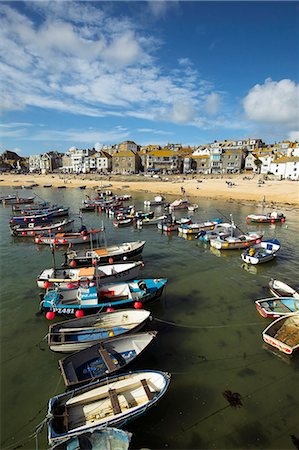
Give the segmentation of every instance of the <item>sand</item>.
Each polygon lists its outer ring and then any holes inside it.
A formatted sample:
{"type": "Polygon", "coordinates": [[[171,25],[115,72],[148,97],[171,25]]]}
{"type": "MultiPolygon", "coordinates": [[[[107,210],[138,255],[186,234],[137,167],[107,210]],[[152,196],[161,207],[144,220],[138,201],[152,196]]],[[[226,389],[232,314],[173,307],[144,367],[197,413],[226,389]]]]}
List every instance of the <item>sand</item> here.
{"type": "Polygon", "coordinates": [[[191,202],[196,203],[201,198],[233,201],[240,203],[253,202],[260,205],[264,200],[264,205],[269,207],[299,209],[299,181],[279,180],[272,177],[266,180],[260,175],[240,175],[190,176],[178,175],[159,178],[152,178],[139,175],[123,176],[80,175],[69,175],[65,176],[57,174],[38,175],[34,174],[21,175],[17,174],[2,174],[0,180],[0,188],[6,186],[19,187],[18,194],[27,197],[32,191],[21,190],[21,186],[28,186],[34,183],[41,187],[50,183],[53,187],[64,186],[68,188],[77,188],[83,185],[89,188],[109,189],[119,194],[126,194],[138,191],[147,193],[150,201],[156,194],[173,195],[178,198],[182,198],[182,188],[185,188],[185,195],[191,202]],[[233,183],[230,187],[228,183],[233,183]]]}

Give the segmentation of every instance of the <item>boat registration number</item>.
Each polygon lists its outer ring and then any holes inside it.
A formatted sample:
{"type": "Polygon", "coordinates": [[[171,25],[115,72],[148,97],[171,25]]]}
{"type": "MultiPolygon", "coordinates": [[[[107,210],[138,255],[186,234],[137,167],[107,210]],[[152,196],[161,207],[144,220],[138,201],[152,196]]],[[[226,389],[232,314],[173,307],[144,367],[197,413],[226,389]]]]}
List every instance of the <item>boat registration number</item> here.
{"type": "Polygon", "coordinates": [[[56,312],[60,314],[73,314],[74,312],[74,308],[53,308],[53,312],[56,312]]]}

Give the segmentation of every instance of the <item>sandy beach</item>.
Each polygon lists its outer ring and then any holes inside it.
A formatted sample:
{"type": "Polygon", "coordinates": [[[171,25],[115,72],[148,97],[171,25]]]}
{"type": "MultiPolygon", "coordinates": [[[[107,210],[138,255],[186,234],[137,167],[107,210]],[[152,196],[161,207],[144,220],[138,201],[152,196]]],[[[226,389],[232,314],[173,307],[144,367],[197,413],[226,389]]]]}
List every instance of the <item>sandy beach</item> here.
{"type": "Polygon", "coordinates": [[[18,187],[25,196],[29,195],[30,191],[23,190],[22,186],[26,187],[34,183],[41,187],[45,185],[52,185],[52,187],[65,186],[69,188],[77,188],[84,185],[88,188],[109,189],[114,190],[118,193],[143,192],[149,193],[149,199],[158,194],[173,195],[181,198],[183,187],[186,195],[192,203],[203,197],[207,199],[218,199],[243,203],[252,202],[260,204],[264,201],[265,205],[270,207],[291,208],[299,208],[299,181],[278,180],[273,177],[262,181],[262,175],[232,175],[188,176],[180,175],[157,178],[151,178],[139,175],[127,176],[105,176],[89,174],[83,175],[71,175],[49,174],[45,175],[29,174],[25,175],[15,174],[2,174],[0,180],[0,191],[3,186],[18,187]]]}

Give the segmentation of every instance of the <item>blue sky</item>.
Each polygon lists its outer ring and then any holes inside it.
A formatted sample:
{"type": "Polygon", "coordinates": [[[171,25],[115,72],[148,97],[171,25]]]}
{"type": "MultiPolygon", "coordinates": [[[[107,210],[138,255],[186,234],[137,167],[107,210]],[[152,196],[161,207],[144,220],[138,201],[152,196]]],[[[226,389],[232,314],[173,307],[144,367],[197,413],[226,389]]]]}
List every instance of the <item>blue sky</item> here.
{"type": "Polygon", "coordinates": [[[141,145],[174,143],[197,145],[222,139],[261,138],[267,143],[284,140],[299,140],[299,2],[182,1],[116,2],[33,1],[19,2],[0,2],[1,25],[0,30],[1,115],[0,132],[1,136],[0,151],[13,150],[24,156],[41,153],[51,150],[65,151],[72,146],[83,148],[132,140],[141,145]]]}

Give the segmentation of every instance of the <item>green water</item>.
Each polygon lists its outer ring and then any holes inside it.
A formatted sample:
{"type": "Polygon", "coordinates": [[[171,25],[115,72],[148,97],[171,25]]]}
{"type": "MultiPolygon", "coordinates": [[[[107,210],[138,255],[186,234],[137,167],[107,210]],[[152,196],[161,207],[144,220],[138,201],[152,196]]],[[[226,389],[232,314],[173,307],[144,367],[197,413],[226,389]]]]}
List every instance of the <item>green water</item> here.
{"type": "MultiPolygon", "coordinates": [[[[95,226],[105,222],[107,244],[143,239],[147,241],[142,255],[145,265],[143,277],[167,277],[169,281],[161,299],[149,307],[156,318],[147,328],[159,330],[157,340],[136,362],[133,369],[156,369],[170,372],[172,376],[170,387],[166,394],[152,410],[127,425],[126,429],[133,433],[132,448],[170,449],[294,449],[291,435],[299,436],[299,418],[298,361],[281,358],[264,348],[261,333],[269,322],[257,313],[253,303],[255,299],[270,296],[267,286],[270,278],[275,277],[294,285],[298,283],[299,222],[297,213],[288,210],[286,224],[264,225],[265,238],[277,237],[281,242],[282,248],[276,260],[248,271],[243,268],[240,251],[212,252],[208,246],[196,240],[186,240],[174,234],[164,235],[155,227],[148,227],[141,230],[131,228],[115,229],[106,214],[86,213],[86,225],[95,226]],[[232,408],[222,394],[226,389],[241,394],[243,407],[232,408]]],[[[12,449],[19,445],[24,449],[36,449],[36,441],[29,438],[45,417],[49,398],[65,390],[58,366],[59,355],[51,352],[41,340],[46,335],[49,323],[44,316],[37,316],[39,297],[35,280],[41,270],[52,265],[50,251],[43,247],[39,252],[34,243],[10,237],[8,225],[11,207],[1,207],[1,256],[1,449],[12,449]]],[[[228,215],[233,212],[235,221],[245,230],[245,215],[256,212],[250,206],[196,199],[200,206],[193,219],[204,220],[219,216],[218,209],[228,215]]],[[[35,188],[34,192],[46,200],[68,206],[76,213],[85,194],[95,195],[90,191],[35,188]]],[[[151,199],[151,195],[134,194],[132,203],[143,210],[143,199],[151,199]]],[[[45,427],[38,437],[38,449],[47,449],[45,427]]],[[[63,261],[62,251],[58,251],[55,256],[58,263],[63,261]]],[[[16,192],[8,188],[2,190],[1,195],[16,192]]],[[[24,196],[32,195],[32,191],[21,191],[24,196]]],[[[249,229],[253,231],[257,228],[251,225],[249,229]]]]}

